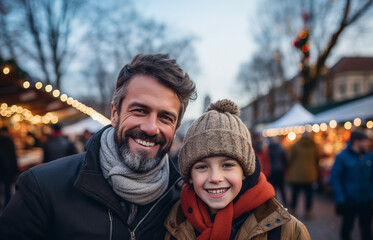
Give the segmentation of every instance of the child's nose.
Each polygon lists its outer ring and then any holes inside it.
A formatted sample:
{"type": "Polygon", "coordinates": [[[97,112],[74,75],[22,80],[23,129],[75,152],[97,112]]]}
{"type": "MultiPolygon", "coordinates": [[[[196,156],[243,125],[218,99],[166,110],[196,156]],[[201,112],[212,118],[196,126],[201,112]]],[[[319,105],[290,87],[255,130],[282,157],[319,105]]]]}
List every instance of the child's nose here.
{"type": "Polygon", "coordinates": [[[223,176],[222,172],[218,169],[212,169],[210,173],[210,182],[217,183],[223,181],[223,176]]]}

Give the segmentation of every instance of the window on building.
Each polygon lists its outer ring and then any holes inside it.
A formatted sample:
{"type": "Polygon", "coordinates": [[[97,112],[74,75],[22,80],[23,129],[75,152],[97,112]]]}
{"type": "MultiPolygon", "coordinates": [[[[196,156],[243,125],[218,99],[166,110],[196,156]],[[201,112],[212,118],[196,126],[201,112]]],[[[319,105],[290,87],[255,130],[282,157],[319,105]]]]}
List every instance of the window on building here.
{"type": "Polygon", "coordinates": [[[354,83],[353,87],[354,95],[356,95],[360,94],[361,90],[361,85],[358,83],[354,83]]]}
{"type": "Polygon", "coordinates": [[[339,92],[342,97],[346,95],[346,84],[345,83],[341,83],[339,86],[339,92]]]}

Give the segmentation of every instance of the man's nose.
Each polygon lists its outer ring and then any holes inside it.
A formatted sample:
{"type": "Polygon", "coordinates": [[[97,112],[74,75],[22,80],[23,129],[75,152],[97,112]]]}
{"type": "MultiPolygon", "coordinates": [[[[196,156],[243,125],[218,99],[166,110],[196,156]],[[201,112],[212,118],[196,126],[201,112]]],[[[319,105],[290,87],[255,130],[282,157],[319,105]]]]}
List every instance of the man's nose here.
{"type": "Polygon", "coordinates": [[[156,115],[151,114],[151,115],[148,116],[141,125],[140,128],[141,130],[150,136],[154,136],[159,134],[160,132],[158,125],[158,119],[156,115]]]}

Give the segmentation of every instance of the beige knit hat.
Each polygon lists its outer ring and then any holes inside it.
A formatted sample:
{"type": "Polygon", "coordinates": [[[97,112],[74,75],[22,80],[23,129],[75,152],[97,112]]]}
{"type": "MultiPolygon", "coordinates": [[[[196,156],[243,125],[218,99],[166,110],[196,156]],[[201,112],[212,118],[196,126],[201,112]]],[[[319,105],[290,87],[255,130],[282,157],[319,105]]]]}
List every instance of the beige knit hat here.
{"type": "Polygon", "coordinates": [[[231,157],[239,162],[243,170],[245,176],[251,175],[255,169],[255,154],[252,145],[250,132],[238,116],[239,110],[236,104],[228,99],[224,99],[210,105],[206,112],[190,126],[184,138],[183,145],[179,154],[179,167],[181,175],[185,183],[189,183],[190,171],[191,167],[198,161],[206,157],[217,156],[224,156],[231,157]]]}

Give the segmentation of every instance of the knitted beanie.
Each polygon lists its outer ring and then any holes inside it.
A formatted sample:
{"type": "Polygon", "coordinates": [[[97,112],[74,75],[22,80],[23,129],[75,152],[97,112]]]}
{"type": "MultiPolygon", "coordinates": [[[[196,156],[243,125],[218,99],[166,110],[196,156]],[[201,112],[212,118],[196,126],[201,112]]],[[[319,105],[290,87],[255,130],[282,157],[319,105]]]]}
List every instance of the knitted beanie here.
{"type": "Polygon", "coordinates": [[[181,175],[185,183],[189,183],[190,171],[192,166],[198,161],[206,157],[219,156],[225,156],[230,157],[238,161],[242,168],[245,176],[251,175],[255,169],[255,154],[252,145],[250,132],[238,116],[239,110],[236,104],[228,99],[224,99],[210,105],[206,112],[191,125],[184,138],[183,145],[180,150],[178,162],[181,175]]]}

